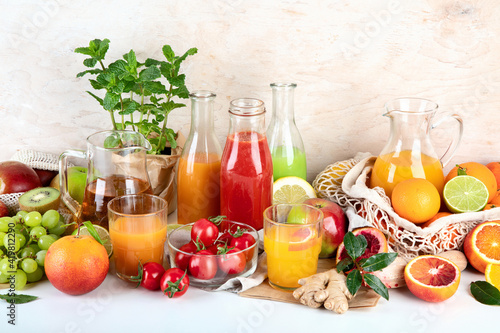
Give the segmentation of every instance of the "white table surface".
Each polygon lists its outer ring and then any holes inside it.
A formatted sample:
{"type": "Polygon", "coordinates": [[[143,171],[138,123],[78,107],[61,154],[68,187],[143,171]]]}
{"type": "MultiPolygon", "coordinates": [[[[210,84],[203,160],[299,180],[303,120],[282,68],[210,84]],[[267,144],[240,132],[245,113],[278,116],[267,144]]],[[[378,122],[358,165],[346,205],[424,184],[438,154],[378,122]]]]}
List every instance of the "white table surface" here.
{"type": "MultiPolygon", "coordinates": [[[[469,267],[462,274],[460,286],[456,294],[448,300],[440,303],[429,303],[418,299],[405,288],[390,290],[390,301],[381,299],[375,308],[353,309],[342,315],[335,314],[324,309],[311,309],[302,305],[251,299],[227,292],[208,292],[192,287],[181,298],[169,299],[159,291],[153,292],[142,288],[134,289],[134,285],[124,282],[110,272],[100,287],[89,293],[79,296],[71,296],[58,291],[46,280],[28,286],[18,293],[33,295],[41,298],[33,302],[16,306],[16,326],[8,324],[8,303],[0,302],[0,332],[69,332],[219,332],[235,332],[239,333],[262,332],[350,332],[469,332],[498,331],[498,321],[500,307],[481,305],[469,294],[469,285],[472,281],[484,280],[484,275],[469,267]]],[[[168,216],[171,222],[175,216],[168,216]]],[[[0,294],[6,293],[5,288],[0,294]]]]}

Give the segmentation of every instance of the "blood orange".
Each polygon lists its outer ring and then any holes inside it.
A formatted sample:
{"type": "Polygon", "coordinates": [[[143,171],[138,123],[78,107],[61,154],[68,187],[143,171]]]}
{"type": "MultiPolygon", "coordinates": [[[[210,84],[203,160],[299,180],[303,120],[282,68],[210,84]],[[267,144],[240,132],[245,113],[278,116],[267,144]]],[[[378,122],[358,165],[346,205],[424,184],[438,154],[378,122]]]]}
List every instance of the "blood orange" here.
{"type": "MultiPolygon", "coordinates": [[[[367,242],[367,247],[363,255],[359,259],[366,258],[378,253],[387,252],[388,248],[387,241],[384,234],[378,229],[370,227],[364,227],[354,230],[353,233],[355,236],[362,235],[366,238],[367,242]]],[[[347,257],[347,253],[344,246],[343,241],[339,246],[337,250],[336,262],[339,263],[343,259],[347,257]]]]}
{"type": "Polygon", "coordinates": [[[406,283],[409,289],[414,295],[423,300],[430,302],[441,302],[453,296],[457,290],[460,282],[460,269],[451,261],[441,257],[429,255],[423,255],[415,258],[408,263],[405,268],[404,275],[406,283]]]}
{"type": "Polygon", "coordinates": [[[478,225],[468,233],[464,241],[464,252],[470,264],[480,272],[484,273],[488,263],[500,265],[500,221],[487,221],[478,225]]]}

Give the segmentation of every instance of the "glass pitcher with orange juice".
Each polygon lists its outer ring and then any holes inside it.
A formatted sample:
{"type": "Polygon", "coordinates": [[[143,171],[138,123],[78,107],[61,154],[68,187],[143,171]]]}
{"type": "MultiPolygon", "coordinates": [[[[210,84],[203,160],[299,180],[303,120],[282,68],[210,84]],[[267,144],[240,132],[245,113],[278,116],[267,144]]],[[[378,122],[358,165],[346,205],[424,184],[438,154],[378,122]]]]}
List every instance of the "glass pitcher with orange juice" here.
{"type": "Polygon", "coordinates": [[[220,209],[220,171],[222,150],[214,131],[214,114],[213,105],[216,95],[209,91],[195,91],[189,95],[192,103],[191,114],[191,128],[178,164],[177,185],[177,213],[178,223],[183,224],[194,222],[201,218],[206,218],[219,215],[220,209]]]}
{"type": "Polygon", "coordinates": [[[412,178],[421,178],[426,179],[435,185],[441,195],[444,183],[443,167],[450,161],[461,140],[463,129],[463,123],[461,117],[455,114],[445,117],[433,124],[432,120],[438,108],[437,104],[429,100],[417,98],[399,98],[386,103],[386,111],[384,115],[391,119],[391,128],[389,140],[376,160],[370,178],[370,187],[382,187],[390,199],[394,187],[401,181],[412,178]],[[434,149],[430,139],[430,131],[444,121],[451,118],[457,122],[457,131],[443,156],[439,158],[434,149]]]}

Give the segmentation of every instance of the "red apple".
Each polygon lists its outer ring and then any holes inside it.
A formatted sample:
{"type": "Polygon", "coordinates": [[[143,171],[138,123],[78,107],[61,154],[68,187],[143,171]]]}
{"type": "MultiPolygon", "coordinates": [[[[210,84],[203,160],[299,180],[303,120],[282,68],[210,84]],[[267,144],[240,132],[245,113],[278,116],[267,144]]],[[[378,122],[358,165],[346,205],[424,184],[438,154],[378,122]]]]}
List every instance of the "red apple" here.
{"type": "Polygon", "coordinates": [[[2,217],[9,216],[9,212],[8,208],[4,202],[2,201],[0,201],[0,217],[2,217]]]}
{"type": "Polygon", "coordinates": [[[52,180],[58,173],[58,171],[45,170],[34,168],[34,170],[37,174],[41,182],[42,186],[47,187],[45,186],[49,186],[52,180]]]}
{"type": "Polygon", "coordinates": [[[18,161],[6,161],[0,163],[0,194],[16,193],[21,192],[25,192],[34,188],[42,186],[39,178],[35,171],[30,167],[18,161]]]}
{"type": "Polygon", "coordinates": [[[325,199],[317,198],[304,200],[304,203],[315,207],[321,210],[324,216],[323,225],[324,234],[323,237],[321,252],[319,256],[321,258],[328,258],[334,256],[337,248],[342,242],[347,230],[346,218],[344,213],[340,206],[333,202],[325,199]]]}

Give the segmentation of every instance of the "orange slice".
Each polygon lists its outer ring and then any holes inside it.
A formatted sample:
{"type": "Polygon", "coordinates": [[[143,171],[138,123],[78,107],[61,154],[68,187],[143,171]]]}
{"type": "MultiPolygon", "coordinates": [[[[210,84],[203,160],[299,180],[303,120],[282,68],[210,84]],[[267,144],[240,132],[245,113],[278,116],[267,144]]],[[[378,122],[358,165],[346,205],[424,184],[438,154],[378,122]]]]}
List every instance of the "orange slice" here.
{"type": "Polygon", "coordinates": [[[470,264],[480,272],[484,273],[488,263],[500,265],[500,221],[487,221],[489,222],[484,222],[478,225],[468,233],[464,241],[464,252],[470,264]]]}
{"type": "Polygon", "coordinates": [[[291,234],[290,239],[289,251],[299,251],[306,250],[314,245],[313,239],[314,241],[314,235],[313,231],[309,228],[304,227],[299,229],[295,231],[291,234]]]}
{"type": "Polygon", "coordinates": [[[500,265],[488,264],[486,267],[485,273],[485,277],[486,281],[490,283],[500,290],[500,265]]]}
{"type": "Polygon", "coordinates": [[[425,255],[414,258],[406,265],[404,273],[405,280],[409,289],[414,295],[423,300],[430,302],[440,302],[445,300],[454,295],[458,288],[461,274],[459,268],[451,261],[441,257],[429,255],[425,255]]]}

